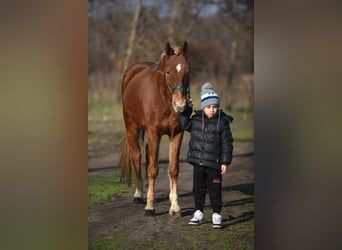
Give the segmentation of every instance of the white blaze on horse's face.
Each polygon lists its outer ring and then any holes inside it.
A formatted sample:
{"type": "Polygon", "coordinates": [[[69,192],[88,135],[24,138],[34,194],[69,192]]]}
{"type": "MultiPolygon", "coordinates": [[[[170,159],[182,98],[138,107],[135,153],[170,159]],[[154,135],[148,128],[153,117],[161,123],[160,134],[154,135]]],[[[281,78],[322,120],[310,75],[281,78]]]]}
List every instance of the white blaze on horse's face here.
{"type": "Polygon", "coordinates": [[[177,72],[180,72],[182,67],[181,64],[178,64],[176,67],[177,72]]]}
{"type": "Polygon", "coordinates": [[[172,105],[175,112],[180,112],[184,111],[186,101],[186,97],[185,92],[186,92],[185,79],[187,73],[187,69],[186,58],[182,56],[171,56],[169,60],[165,70],[166,72],[166,79],[168,86],[170,92],[172,96],[172,105]]]}
{"type": "MultiPolygon", "coordinates": [[[[172,105],[175,112],[180,112],[184,111],[185,106],[186,102],[186,99],[184,95],[184,89],[180,88],[179,88],[175,90],[177,91],[173,91],[172,96],[172,105]]],[[[177,72],[180,73],[182,69],[182,64],[177,64],[176,69],[177,72]]],[[[183,88],[185,87],[181,85],[180,79],[179,79],[177,88],[178,87],[183,87],[183,88]]]]}

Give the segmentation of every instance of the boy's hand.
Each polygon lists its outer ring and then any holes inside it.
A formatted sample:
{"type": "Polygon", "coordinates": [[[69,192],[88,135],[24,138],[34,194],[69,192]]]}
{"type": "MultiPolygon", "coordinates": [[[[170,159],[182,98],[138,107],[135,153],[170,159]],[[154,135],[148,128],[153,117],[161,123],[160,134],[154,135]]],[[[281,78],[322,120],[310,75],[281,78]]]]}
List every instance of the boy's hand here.
{"type": "Polygon", "coordinates": [[[222,164],[221,167],[221,174],[226,174],[227,173],[227,169],[228,169],[227,165],[222,164]]]}
{"type": "Polygon", "coordinates": [[[186,101],[188,106],[191,107],[193,107],[193,99],[189,98],[191,99],[187,99],[187,101],[186,101]]]}

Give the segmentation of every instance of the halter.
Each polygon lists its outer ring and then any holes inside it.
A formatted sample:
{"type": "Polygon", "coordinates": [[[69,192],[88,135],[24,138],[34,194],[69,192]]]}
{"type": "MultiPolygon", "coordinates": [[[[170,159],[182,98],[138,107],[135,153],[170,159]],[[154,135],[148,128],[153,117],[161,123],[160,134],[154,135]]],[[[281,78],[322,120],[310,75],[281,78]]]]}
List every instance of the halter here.
{"type": "MultiPolygon", "coordinates": [[[[167,79],[166,74],[165,76],[166,84],[171,95],[175,90],[180,89],[182,89],[184,93],[185,90],[185,87],[181,85],[178,85],[174,87],[171,87],[167,79]]],[[[186,92],[187,98],[190,98],[190,86],[188,86],[188,89],[187,87],[186,92]]]]}

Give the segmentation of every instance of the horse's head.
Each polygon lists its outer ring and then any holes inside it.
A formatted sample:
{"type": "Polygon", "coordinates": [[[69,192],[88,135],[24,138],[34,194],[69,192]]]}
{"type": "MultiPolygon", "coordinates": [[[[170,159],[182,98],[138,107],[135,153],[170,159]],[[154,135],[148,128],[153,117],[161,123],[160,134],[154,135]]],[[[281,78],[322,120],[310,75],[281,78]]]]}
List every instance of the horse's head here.
{"type": "Polygon", "coordinates": [[[169,43],[166,44],[165,55],[164,60],[164,69],[165,79],[168,90],[171,95],[172,104],[173,108],[176,112],[182,112],[185,107],[187,95],[188,95],[190,90],[189,81],[189,70],[190,72],[189,64],[187,58],[187,53],[188,45],[186,41],[185,41],[182,48],[176,47],[171,47],[169,43]]]}

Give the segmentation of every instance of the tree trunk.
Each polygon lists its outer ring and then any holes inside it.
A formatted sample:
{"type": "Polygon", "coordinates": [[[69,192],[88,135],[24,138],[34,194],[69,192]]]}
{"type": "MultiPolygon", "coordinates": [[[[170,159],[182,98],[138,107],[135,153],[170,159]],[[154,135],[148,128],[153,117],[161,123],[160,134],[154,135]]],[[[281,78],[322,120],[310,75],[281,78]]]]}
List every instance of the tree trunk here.
{"type": "Polygon", "coordinates": [[[179,11],[180,7],[182,3],[182,0],[176,0],[174,3],[173,7],[172,12],[170,15],[168,27],[168,39],[170,43],[172,46],[175,45],[176,40],[175,42],[174,32],[175,22],[176,16],[179,11]]]}
{"type": "Polygon", "coordinates": [[[126,52],[126,56],[123,65],[123,70],[126,70],[130,63],[131,57],[134,47],[134,43],[136,35],[136,32],[138,24],[141,8],[141,0],[137,0],[136,3],[136,7],[133,19],[131,31],[128,43],[128,47],[126,52]]]}
{"type": "Polygon", "coordinates": [[[235,39],[234,38],[231,44],[230,62],[230,65],[228,73],[228,86],[231,86],[233,84],[233,80],[235,73],[235,69],[236,53],[237,43],[235,39]]]}

